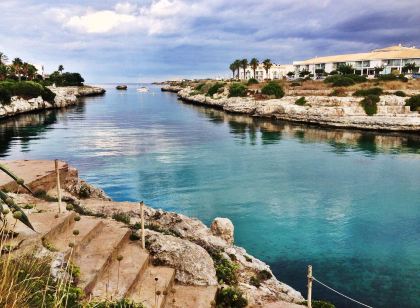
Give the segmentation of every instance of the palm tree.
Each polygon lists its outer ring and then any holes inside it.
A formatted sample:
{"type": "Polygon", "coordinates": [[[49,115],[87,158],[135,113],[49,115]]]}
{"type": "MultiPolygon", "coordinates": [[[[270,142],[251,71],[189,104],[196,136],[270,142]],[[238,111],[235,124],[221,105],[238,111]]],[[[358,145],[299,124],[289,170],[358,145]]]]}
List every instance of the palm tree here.
{"type": "Polygon", "coordinates": [[[26,78],[28,77],[29,65],[27,62],[25,62],[22,64],[21,71],[22,75],[26,77],[26,78]]]}
{"type": "Polygon", "coordinates": [[[0,52],[0,65],[3,64],[4,64],[8,61],[8,57],[2,52],[0,52]]]}
{"type": "Polygon", "coordinates": [[[239,72],[241,65],[241,60],[238,59],[234,61],[234,64],[237,71],[237,78],[239,78],[239,72]]]}
{"type": "Polygon", "coordinates": [[[34,65],[30,64],[29,63],[27,74],[27,76],[29,80],[33,80],[36,77],[37,69],[34,65]]]}
{"type": "Polygon", "coordinates": [[[12,67],[14,72],[18,77],[19,81],[21,81],[22,66],[23,64],[22,60],[19,58],[15,58],[12,63],[12,67]]]}
{"type": "Polygon", "coordinates": [[[259,64],[259,60],[255,58],[252,58],[250,62],[250,65],[253,70],[253,77],[256,78],[256,69],[257,69],[259,64]]]}
{"type": "Polygon", "coordinates": [[[0,80],[2,80],[6,79],[7,76],[9,72],[9,67],[3,64],[0,64],[0,80]]]}
{"type": "Polygon", "coordinates": [[[234,79],[235,77],[235,73],[237,69],[234,62],[230,64],[229,68],[232,72],[233,76],[234,79]]]}
{"type": "Polygon", "coordinates": [[[59,65],[58,70],[60,73],[61,75],[62,73],[64,70],[64,69],[63,65],[59,65]]]}
{"type": "Polygon", "coordinates": [[[404,67],[402,69],[403,72],[408,72],[406,73],[410,72],[412,73],[419,67],[417,67],[415,62],[411,63],[406,63],[404,67]]]}
{"type": "Polygon", "coordinates": [[[270,79],[268,73],[271,67],[272,67],[272,63],[270,59],[266,59],[263,61],[263,65],[266,72],[267,79],[270,79]]]}
{"type": "Polygon", "coordinates": [[[246,70],[248,66],[248,60],[246,59],[242,59],[240,65],[240,66],[243,70],[244,74],[244,79],[246,79],[246,70]]]}

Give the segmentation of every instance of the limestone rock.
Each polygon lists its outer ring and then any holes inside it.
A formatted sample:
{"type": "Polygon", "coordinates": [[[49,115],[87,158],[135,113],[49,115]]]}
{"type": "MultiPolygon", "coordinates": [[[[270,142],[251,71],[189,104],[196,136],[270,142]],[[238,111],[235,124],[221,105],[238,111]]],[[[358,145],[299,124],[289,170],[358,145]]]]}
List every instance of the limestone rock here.
{"type": "Polygon", "coordinates": [[[234,226],[230,219],[217,217],[213,221],[211,225],[211,230],[213,234],[213,235],[218,236],[224,239],[227,243],[232,244],[234,240],[234,226]]]}
{"type": "Polygon", "coordinates": [[[183,284],[200,286],[213,285],[217,285],[216,274],[212,258],[208,254],[205,249],[189,241],[172,236],[156,233],[148,235],[146,239],[147,247],[152,257],[152,262],[156,265],[164,265],[176,268],[176,280],[183,284]]]}

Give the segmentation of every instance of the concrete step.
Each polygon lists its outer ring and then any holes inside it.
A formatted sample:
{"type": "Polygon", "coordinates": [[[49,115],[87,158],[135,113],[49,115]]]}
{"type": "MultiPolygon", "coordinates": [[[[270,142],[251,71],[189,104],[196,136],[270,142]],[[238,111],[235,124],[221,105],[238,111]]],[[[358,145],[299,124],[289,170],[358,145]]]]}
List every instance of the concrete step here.
{"type": "Polygon", "coordinates": [[[135,286],[132,289],[128,295],[128,298],[138,303],[142,303],[146,308],[160,308],[164,307],[167,297],[167,295],[172,287],[174,280],[175,275],[175,271],[173,268],[165,267],[160,267],[149,266],[135,286]],[[155,293],[160,290],[160,294],[159,296],[155,293]]]}
{"type": "Polygon", "coordinates": [[[146,250],[142,249],[140,241],[126,241],[117,253],[124,257],[120,262],[115,258],[111,259],[111,264],[102,273],[92,291],[92,296],[103,299],[107,298],[118,299],[124,298],[131,288],[134,287],[147,268],[149,261],[149,255],[146,250]],[[118,269],[119,271],[119,280],[118,277],[118,269]]]}
{"type": "Polygon", "coordinates": [[[86,295],[89,296],[100,275],[104,272],[111,262],[113,258],[116,258],[118,251],[129,237],[130,231],[124,226],[111,221],[106,221],[100,231],[95,233],[90,241],[79,245],[71,259],[76,265],[80,267],[81,276],[79,282],[79,286],[84,290],[86,295]]]}
{"type": "Polygon", "coordinates": [[[59,251],[64,252],[70,250],[69,243],[72,242],[75,244],[74,253],[77,253],[77,251],[80,247],[85,245],[91,241],[100,231],[104,227],[104,223],[100,219],[93,217],[83,216],[80,221],[75,222],[72,218],[72,223],[67,225],[67,228],[63,228],[60,233],[49,234],[45,237],[48,242],[55,248],[59,251]],[[73,233],[74,229],[79,231],[79,235],[75,236],[73,233]]]}
{"type": "Polygon", "coordinates": [[[11,212],[7,215],[8,225],[7,229],[16,233],[18,233],[18,236],[12,239],[7,240],[7,244],[14,246],[13,245],[20,242],[24,239],[23,243],[30,243],[39,240],[49,234],[53,234],[62,228],[69,223],[69,221],[73,220],[75,213],[69,213],[67,212],[59,214],[57,218],[56,216],[57,214],[53,212],[49,212],[35,213],[27,214],[28,218],[35,230],[35,231],[32,230],[25,225],[19,221],[16,221],[12,216],[11,212]]]}
{"type": "Polygon", "coordinates": [[[192,286],[174,285],[170,291],[164,308],[212,308],[212,302],[214,302],[217,290],[217,286],[192,286]]]}

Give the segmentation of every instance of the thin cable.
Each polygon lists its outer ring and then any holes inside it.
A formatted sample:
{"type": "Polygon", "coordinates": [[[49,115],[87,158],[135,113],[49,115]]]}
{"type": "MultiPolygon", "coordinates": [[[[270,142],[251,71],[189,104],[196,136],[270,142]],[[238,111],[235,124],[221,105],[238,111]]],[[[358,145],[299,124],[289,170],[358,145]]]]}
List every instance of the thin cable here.
{"type": "Polygon", "coordinates": [[[369,308],[373,308],[373,307],[358,301],[346,295],[341,293],[325,284],[318,280],[314,277],[312,275],[312,279],[325,287],[338,294],[348,299],[361,305],[369,308]]]}

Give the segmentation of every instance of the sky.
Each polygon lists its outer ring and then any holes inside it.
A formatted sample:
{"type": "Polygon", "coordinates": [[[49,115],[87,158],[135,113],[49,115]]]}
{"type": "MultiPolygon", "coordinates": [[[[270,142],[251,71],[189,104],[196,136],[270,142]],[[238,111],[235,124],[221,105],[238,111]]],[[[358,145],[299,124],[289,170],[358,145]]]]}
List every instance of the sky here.
{"type": "Polygon", "coordinates": [[[184,78],[225,77],[230,76],[229,65],[234,59],[255,57],[261,60],[268,58],[273,62],[284,64],[313,57],[352,52],[362,52],[401,43],[405,45],[420,45],[420,0],[203,0],[0,0],[0,50],[11,59],[18,57],[30,63],[43,64],[49,73],[62,64],[66,71],[82,73],[88,83],[119,82],[145,82],[184,78]]]}

